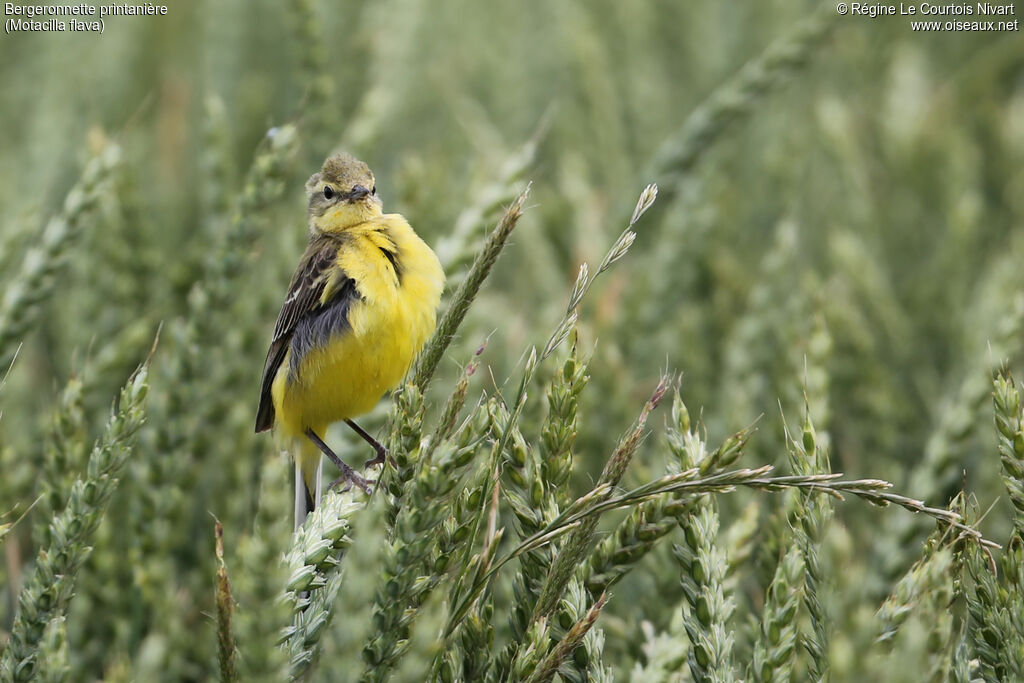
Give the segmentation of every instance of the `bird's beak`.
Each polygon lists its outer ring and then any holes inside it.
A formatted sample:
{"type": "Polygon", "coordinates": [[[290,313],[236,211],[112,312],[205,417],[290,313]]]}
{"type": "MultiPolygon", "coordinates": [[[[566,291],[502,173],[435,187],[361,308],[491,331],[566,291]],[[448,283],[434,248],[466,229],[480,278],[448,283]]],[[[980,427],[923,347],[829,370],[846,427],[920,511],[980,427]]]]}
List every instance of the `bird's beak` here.
{"type": "Polygon", "coordinates": [[[356,184],[352,189],[349,194],[350,201],[356,201],[360,200],[364,198],[370,194],[370,190],[364,186],[356,184]]]}

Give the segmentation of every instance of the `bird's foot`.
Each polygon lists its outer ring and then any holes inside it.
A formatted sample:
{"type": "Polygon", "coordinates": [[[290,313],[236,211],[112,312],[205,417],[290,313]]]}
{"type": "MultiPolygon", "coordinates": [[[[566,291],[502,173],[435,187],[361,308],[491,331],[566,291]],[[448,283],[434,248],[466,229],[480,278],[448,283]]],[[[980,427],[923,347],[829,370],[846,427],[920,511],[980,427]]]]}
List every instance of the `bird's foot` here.
{"type": "Polygon", "coordinates": [[[342,474],[330,484],[329,489],[333,489],[338,486],[343,485],[341,492],[349,491],[354,484],[367,495],[372,495],[372,488],[377,482],[373,480],[366,479],[357,473],[350,467],[346,463],[341,466],[342,474]]]}

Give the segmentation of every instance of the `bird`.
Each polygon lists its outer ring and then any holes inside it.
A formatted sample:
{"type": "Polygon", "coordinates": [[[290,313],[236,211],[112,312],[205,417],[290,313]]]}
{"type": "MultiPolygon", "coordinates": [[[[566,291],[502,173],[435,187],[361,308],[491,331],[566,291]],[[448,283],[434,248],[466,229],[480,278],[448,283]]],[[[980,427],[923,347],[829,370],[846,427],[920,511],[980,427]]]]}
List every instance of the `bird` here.
{"type": "Polygon", "coordinates": [[[272,334],[263,372],[255,426],[257,433],[273,428],[279,444],[291,453],[295,462],[295,525],[297,529],[320,502],[322,455],[332,461],[342,473],[329,486],[357,486],[369,494],[372,483],[340,459],[325,442],[327,427],[342,420],[376,452],[366,467],[386,463],[388,450],[353,420],[373,409],[383,396],[400,383],[433,331],[446,276],[437,257],[401,214],[384,214],[373,173],[365,163],[342,151],[329,157],[307,183],[309,241],[290,282],[272,334]]]}

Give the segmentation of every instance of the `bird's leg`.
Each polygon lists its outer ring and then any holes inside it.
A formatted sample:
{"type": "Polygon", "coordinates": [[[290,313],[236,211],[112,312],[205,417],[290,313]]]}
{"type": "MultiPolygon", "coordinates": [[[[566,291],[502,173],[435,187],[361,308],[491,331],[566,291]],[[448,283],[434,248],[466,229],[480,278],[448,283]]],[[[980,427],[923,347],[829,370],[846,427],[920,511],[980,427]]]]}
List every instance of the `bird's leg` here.
{"type": "Polygon", "coordinates": [[[342,474],[330,484],[329,489],[332,489],[339,484],[343,483],[347,483],[349,488],[353,483],[368,495],[371,493],[371,486],[377,482],[365,479],[358,474],[335,454],[313,430],[307,428],[306,435],[319,449],[325,455],[340,469],[342,474]]]}
{"type": "Polygon", "coordinates": [[[352,420],[346,418],[345,423],[376,450],[376,456],[372,459],[365,462],[364,468],[382,464],[386,461],[388,454],[387,449],[352,420]]]}

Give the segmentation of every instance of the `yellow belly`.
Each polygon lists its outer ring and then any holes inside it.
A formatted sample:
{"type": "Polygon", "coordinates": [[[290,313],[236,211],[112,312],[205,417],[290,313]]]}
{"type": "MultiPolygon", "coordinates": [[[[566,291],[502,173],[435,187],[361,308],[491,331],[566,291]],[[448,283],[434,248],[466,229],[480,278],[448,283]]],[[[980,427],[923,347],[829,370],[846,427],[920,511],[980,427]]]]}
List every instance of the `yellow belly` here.
{"type": "Polygon", "coordinates": [[[303,433],[306,428],[312,428],[319,433],[330,423],[364,414],[372,410],[383,394],[397,385],[408,370],[417,352],[433,329],[433,316],[410,316],[408,310],[379,311],[360,303],[350,311],[350,319],[363,318],[361,326],[353,325],[353,330],[335,338],[324,347],[311,351],[299,366],[295,382],[288,381],[290,359],[286,359],[274,382],[273,397],[283,429],[295,435],[303,433]]]}
{"type": "Polygon", "coordinates": [[[272,385],[272,396],[280,428],[288,436],[300,436],[308,428],[322,435],[329,424],[344,419],[350,419],[369,412],[386,392],[398,385],[435,327],[435,318],[444,277],[432,251],[412,233],[411,241],[401,244],[404,272],[397,286],[382,257],[372,249],[342,255],[339,261],[347,273],[356,280],[362,299],[352,304],[348,314],[349,328],[321,347],[313,349],[302,360],[293,376],[289,376],[291,359],[286,357],[272,385]]]}

